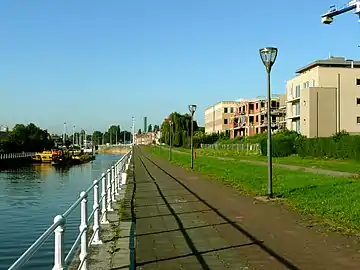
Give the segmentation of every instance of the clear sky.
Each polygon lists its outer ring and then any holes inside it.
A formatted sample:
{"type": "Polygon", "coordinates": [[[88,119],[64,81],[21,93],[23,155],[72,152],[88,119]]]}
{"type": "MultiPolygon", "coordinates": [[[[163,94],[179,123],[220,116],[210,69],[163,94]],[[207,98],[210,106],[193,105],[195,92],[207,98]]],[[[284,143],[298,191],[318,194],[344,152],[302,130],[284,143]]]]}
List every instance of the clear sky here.
{"type": "Polygon", "coordinates": [[[329,54],[360,60],[360,35],[358,19],[352,12],[337,17],[332,25],[321,25],[320,16],[333,4],[345,5],[348,1],[335,0],[271,1],[216,0],[112,0],[102,1],[82,0],[42,1],[38,0],[24,1],[1,1],[0,10],[0,124],[34,123],[53,132],[61,132],[65,120],[71,129],[72,125],[90,130],[104,130],[111,124],[119,124],[127,129],[131,127],[131,117],[135,116],[137,129],[143,127],[142,116],[148,116],[148,123],[159,124],[172,111],[187,112],[187,105],[192,102],[198,105],[196,117],[202,125],[204,109],[216,102],[266,94],[266,74],[258,54],[258,49],[265,46],[275,46],[279,48],[279,54],[273,70],[272,88],[274,93],[285,92],[285,81],[293,76],[296,69],[316,59],[327,58],[329,54]]]}

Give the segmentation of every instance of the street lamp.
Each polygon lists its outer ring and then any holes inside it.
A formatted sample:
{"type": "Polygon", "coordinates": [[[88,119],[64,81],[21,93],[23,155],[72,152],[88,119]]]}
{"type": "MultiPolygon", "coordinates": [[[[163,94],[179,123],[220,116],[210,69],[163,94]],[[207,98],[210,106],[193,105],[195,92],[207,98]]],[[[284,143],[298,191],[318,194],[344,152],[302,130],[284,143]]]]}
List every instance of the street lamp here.
{"type": "Polygon", "coordinates": [[[193,117],[195,113],[197,106],[198,105],[192,104],[190,105],[188,105],[189,111],[191,114],[191,135],[190,133],[191,139],[191,168],[193,169],[194,158],[193,154],[194,156],[193,143],[193,117]]]}
{"type": "Polygon", "coordinates": [[[75,125],[73,125],[73,141],[72,139],[73,143],[72,143],[74,147],[75,143],[75,125]]]}
{"type": "Polygon", "coordinates": [[[169,130],[169,161],[173,160],[172,159],[172,127],[173,123],[171,119],[167,118],[166,117],[165,121],[168,121],[170,127],[169,130]]]}
{"type": "Polygon", "coordinates": [[[271,198],[273,194],[272,189],[272,153],[271,130],[271,95],[270,76],[272,67],[275,62],[277,57],[278,49],[273,47],[267,47],[259,50],[260,56],[263,63],[266,69],[267,73],[268,86],[267,89],[267,115],[268,125],[267,129],[268,137],[267,145],[268,165],[268,196],[271,198]]]}

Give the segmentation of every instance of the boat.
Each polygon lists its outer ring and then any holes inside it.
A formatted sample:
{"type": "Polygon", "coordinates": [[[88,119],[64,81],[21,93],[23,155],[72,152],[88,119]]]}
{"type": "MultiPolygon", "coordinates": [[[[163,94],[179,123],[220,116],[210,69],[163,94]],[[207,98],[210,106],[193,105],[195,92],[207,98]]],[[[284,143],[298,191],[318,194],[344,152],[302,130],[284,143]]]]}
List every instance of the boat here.
{"type": "Polygon", "coordinates": [[[72,156],[72,163],[75,164],[82,164],[88,162],[95,159],[93,155],[88,153],[84,153],[83,151],[73,151],[72,156]]]}
{"type": "Polygon", "coordinates": [[[72,160],[72,156],[70,152],[67,149],[63,148],[64,149],[60,149],[53,151],[52,159],[51,164],[55,166],[66,166],[71,164],[72,160]]]}
{"type": "Polygon", "coordinates": [[[43,150],[45,151],[34,153],[36,154],[32,157],[32,161],[38,163],[50,163],[52,162],[52,158],[53,152],[55,150],[43,150]]]}

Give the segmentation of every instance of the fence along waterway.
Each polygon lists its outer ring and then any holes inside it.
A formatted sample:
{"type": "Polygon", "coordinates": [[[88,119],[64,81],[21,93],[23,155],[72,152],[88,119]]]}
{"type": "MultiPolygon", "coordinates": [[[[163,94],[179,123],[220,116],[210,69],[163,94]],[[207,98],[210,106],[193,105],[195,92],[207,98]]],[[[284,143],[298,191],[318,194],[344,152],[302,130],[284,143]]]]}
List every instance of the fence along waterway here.
{"type": "MultiPolygon", "coordinates": [[[[90,163],[79,166],[75,166],[69,169],[56,169],[46,164],[38,164],[25,167],[15,171],[10,171],[0,172],[0,209],[3,219],[0,225],[0,242],[2,243],[0,247],[0,269],[5,270],[52,224],[55,214],[63,213],[73,202],[79,198],[80,191],[85,189],[92,184],[94,179],[99,177],[106,169],[117,161],[120,156],[110,155],[99,155],[96,160],[90,163]]],[[[48,239],[25,265],[24,269],[48,269],[52,268],[54,260],[54,239],[53,234],[48,239]]],[[[79,233],[80,209],[78,205],[66,219],[64,246],[64,250],[67,254],[79,233]]],[[[88,217],[93,211],[93,192],[89,192],[88,197],[88,205],[87,209],[88,217]]],[[[11,269],[19,269],[20,264],[11,269]]],[[[92,222],[88,222],[90,228],[92,222]]]]}

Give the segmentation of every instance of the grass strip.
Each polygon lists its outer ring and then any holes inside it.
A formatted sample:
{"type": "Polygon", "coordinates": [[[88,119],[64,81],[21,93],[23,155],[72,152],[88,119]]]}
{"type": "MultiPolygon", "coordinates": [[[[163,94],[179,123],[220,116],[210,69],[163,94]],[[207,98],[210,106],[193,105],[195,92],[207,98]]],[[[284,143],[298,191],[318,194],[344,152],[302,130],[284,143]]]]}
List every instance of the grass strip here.
{"type": "MultiPolygon", "coordinates": [[[[293,165],[302,167],[306,167],[318,169],[330,170],[343,172],[356,173],[360,173],[360,163],[354,160],[344,159],[315,158],[311,157],[306,157],[302,158],[297,155],[291,155],[293,156],[273,158],[273,163],[278,164],[293,165]]],[[[246,160],[260,162],[267,162],[267,158],[268,157],[251,153],[249,154],[243,151],[229,150],[200,149],[195,149],[196,154],[202,156],[224,157],[235,158],[238,160],[246,160]]],[[[176,148],[177,150],[190,153],[190,149],[176,148]]]]}

